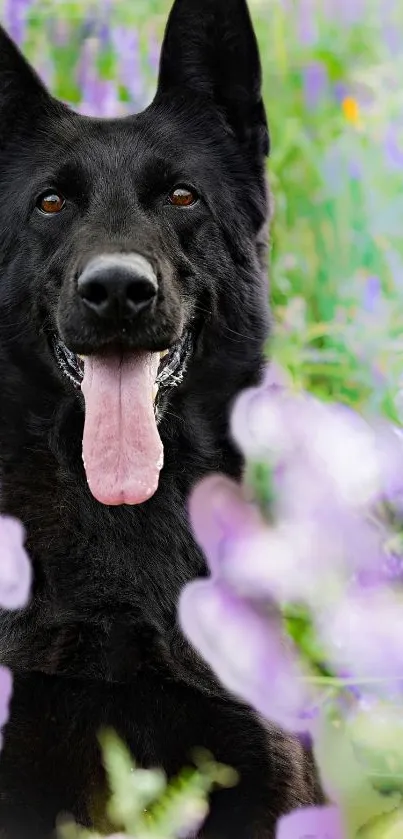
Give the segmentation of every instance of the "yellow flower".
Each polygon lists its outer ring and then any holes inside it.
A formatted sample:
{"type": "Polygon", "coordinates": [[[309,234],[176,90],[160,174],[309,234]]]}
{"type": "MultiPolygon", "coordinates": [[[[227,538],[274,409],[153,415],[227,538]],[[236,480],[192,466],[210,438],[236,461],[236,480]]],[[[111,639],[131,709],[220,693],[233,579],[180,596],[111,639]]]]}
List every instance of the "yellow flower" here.
{"type": "Polygon", "coordinates": [[[355,98],[351,97],[345,97],[342,103],[342,107],[346,120],[352,124],[357,127],[361,124],[360,111],[358,103],[355,98]]]}

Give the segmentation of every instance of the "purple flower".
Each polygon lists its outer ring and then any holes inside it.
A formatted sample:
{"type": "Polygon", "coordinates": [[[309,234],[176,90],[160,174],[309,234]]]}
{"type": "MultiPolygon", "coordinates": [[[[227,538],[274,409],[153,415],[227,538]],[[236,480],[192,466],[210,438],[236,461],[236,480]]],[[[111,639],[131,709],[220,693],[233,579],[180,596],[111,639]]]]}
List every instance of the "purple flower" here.
{"type": "Polygon", "coordinates": [[[192,492],[189,507],[195,537],[205,553],[213,579],[187,585],[180,602],[182,629],[228,690],[253,706],[260,714],[291,730],[309,730],[320,695],[307,692],[306,672],[298,664],[294,647],[286,646],[279,616],[284,601],[305,604],[309,609],[327,668],[340,678],[383,679],[382,695],[401,687],[403,664],[400,641],[403,630],[403,609],[396,595],[385,587],[385,541],[389,531],[374,515],[376,502],[389,497],[402,498],[403,441],[395,428],[385,422],[369,423],[343,405],[327,405],[306,394],[291,392],[279,370],[269,368],[262,386],[244,392],[235,405],[232,420],[233,437],[247,459],[264,461],[270,465],[274,495],[269,523],[250,499],[247,486],[242,487],[220,474],[205,478],[192,492]]]}
{"type": "Polygon", "coordinates": [[[24,547],[25,534],[24,529],[19,520],[6,516],[0,516],[0,607],[6,609],[21,609],[27,604],[30,592],[32,575],[31,564],[24,547]]]}
{"type": "Polygon", "coordinates": [[[305,101],[309,109],[314,110],[323,99],[326,92],[328,81],[328,76],[326,67],[322,62],[316,61],[310,63],[303,68],[302,73],[305,101]]]}
{"type": "Polygon", "coordinates": [[[387,130],[384,142],[384,147],[387,161],[389,165],[393,170],[401,171],[403,167],[403,144],[397,128],[394,124],[390,124],[387,130]]]}
{"type": "Polygon", "coordinates": [[[327,0],[325,7],[325,13],[327,18],[342,26],[347,27],[357,23],[364,19],[366,10],[365,5],[365,0],[351,0],[349,3],[345,2],[339,2],[339,0],[327,0]]]}
{"type": "Polygon", "coordinates": [[[380,302],[382,302],[382,286],[379,277],[375,276],[370,276],[366,282],[363,301],[363,306],[366,312],[373,314],[377,311],[380,302]]]}
{"type": "Polygon", "coordinates": [[[339,81],[334,84],[333,89],[336,101],[340,105],[342,104],[344,99],[349,96],[349,89],[347,85],[344,81],[339,81]]]}
{"type": "Polygon", "coordinates": [[[180,599],[179,615],[182,628],[188,639],[214,671],[223,685],[233,694],[256,709],[258,713],[282,727],[293,731],[308,730],[310,724],[311,700],[302,672],[296,662],[292,649],[288,646],[276,611],[271,606],[261,607],[239,598],[223,583],[215,579],[192,582],[184,588],[180,599]]]}
{"type": "Polygon", "coordinates": [[[81,50],[80,60],[77,69],[77,82],[82,94],[83,99],[87,98],[87,87],[91,87],[92,81],[95,75],[95,68],[98,52],[99,45],[97,39],[93,37],[86,37],[83,42],[81,50]]]}
{"type": "Polygon", "coordinates": [[[161,42],[154,31],[152,30],[149,36],[148,45],[148,62],[154,76],[158,76],[160,62],[161,50],[161,42]]]}
{"type": "Polygon", "coordinates": [[[335,807],[311,807],[309,808],[303,808],[281,818],[278,824],[276,835],[276,839],[346,839],[347,835],[343,823],[340,811],[335,807]]]}
{"type": "Polygon", "coordinates": [[[12,39],[20,46],[24,43],[25,39],[29,9],[32,4],[32,0],[5,0],[3,15],[4,25],[12,39]]]}
{"type": "Polygon", "coordinates": [[[363,587],[354,589],[340,600],[336,600],[332,608],[327,608],[325,612],[316,614],[316,625],[323,643],[326,647],[328,660],[333,672],[347,671],[351,677],[361,680],[368,680],[368,684],[365,688],[366,692],[388,697],[397,691],[401,694],[403,687],[403,649],[401,640],[403,636],[403,604],[401,598],[386,587],[372,588],[363,587]]]}
{"type": "Polygon", "coordinates": [[[9,708],[12,692],[12,678],[11,674],[7,668],[0,667],[0,749],[2,748],[3,742],[2,734],[1,733],[4,726],[8,720],[9,714],[9,708]]]}
{"type": "Polygon", "coordinates": [[[297,480],[295,470],[287,483],[281,486],[281,490],[302,498],[300,510],[295,504],[295,498],[288,505],[287,515],[283,515],[272,526],[265,522],[256,507],[246,501],[244,491],[226,477],[214,476],[201,481],[191,495],[189,507],[194,533],[207,558],[212,573],[232,588],[237,594],[257,601],[263,597],[280,603],[286,600],[304,602],[312,607],[334,599],[335,589],[348,581],[353,573],[359,573],[371,582],[378,579],[382,571],[382,542],[376,529],[354,512],[336,505],[335,499],[322,494],[319,475],[317,505],[313,505],[314,494],[308,489],[303,468],[297,480]],[[303,483],[299,488],[298,479],[303,483]]]}
{"type": "MultiPolygon", "coordinates": [[[[286,477],[288,468],[299,492],[294,492],[294,501],[290,495],[291,508],[298,504],[312,507],[312,502],[306,496],[306,492],[313,492],[313,498],[332,498],[336,503],[362,510],[377,499],[382,489],[382,477],[387,467],[382,455],[376,429],[351,409],[339,404],[326,405],[310,395],[265,385],[247,390],[238,399],[232,415],[232,432],[234,440],[247,459],[266,461],[286,477]]],[[[289,486],[284,495],[289,496],[289,486]]]]}
{"type": "Polygon", "coordinates": [[[144,80],[142,71],[139,38],[138,32],[134,29],[129,29],[123,26],[112,28],[112,39],[118,64],[118,73],[121,81],[129,93],[133,102],[137,105],[141,106],[145,92],[144,80]]]}
{"type": "Polygon", "coordinates": [[[318,38],[318,18],[314,0],[302,0],[298,4],[297,30],[299,40],[305,45],[309,46],[314,44],[318,38]]]}
{"type": "Polygon", "coordinates": [[[189,508],[191,521],[196,538],[206,556],[212,573],[220,574],[223,555],[226,549],[226,541],[253,537],[262,527],[263,523],[256,507],[246,502],[243,492],[234,482],[224,476],[214,475],[206,478],[197,485],[189,500],[189,508]]]}
{"type": "Polygon", "coordinates": [[[84,93],[86,93],[80,104],[78,110],[81,114],[96,117],[112,118],[123,114],[125,111],[123,104],[120,102],[119,95],[115,82],[98,78],[94,76],[91,80],[87,82],[84,93]]]}
{"type": "Polygon", "coordinates": [[[96,64],[100,46],[97,38],[88,38],[83,45],[80,63],[78,69],[78,83],[81,90],[82,98],[77,111],[88,116],[111,118],[125,114],[126,108],[120,100],[118,84],[115,80],[104,79],[99,76],[96,64]]]}

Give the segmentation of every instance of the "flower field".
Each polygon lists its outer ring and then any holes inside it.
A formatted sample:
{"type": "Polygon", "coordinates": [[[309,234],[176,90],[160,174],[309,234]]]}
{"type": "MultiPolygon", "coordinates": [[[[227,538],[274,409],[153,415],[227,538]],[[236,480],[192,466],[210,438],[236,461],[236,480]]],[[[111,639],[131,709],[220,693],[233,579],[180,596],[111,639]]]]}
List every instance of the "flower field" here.
{"type": "MultiPolygon", "coordinates": [[[[209,563],[210,578],[189,584],[180,601],[182,629],[231,692],[253,705],[260,714],[301,736],[310,735],[330,807],[296,814],[281,822],[277,839],[399,839],[403,834],[403,605],[402,601],[403,460],[403,244],[403,6],[393,0],[249,0],[261,49],[271,148],[268,170],[273,208],[270,242],[270,291],[274,330],[267,349],[273,362],[262,388],[242,395],[233,413],[231,429],[248,465],[243,489],[218,476],[197,487],[190,501],[191,522],[209,563]],[[275,619],[268,606],[274,601],[283,620],[275,619]],[[284,651],[284,630],[290,645],[284,651]]],[[[153,98],[162,32],[171,0],[103,0],[97,3],[56,0],[0,0],[0,19],[54,93],[83,114],[115,117],[144,108],[153,98]]],[[[129,757],[112,735],[104,747],[114,793],[112,808],[117,824],[138,839],[178,839],[205,818],[206,796],[213,785],[234,783],[230,770],[202,762],[200,768],[181,777],[168,795],[161,775],[130,772],[129,757]],[[143,818],[143,810],[158,798],[154,821],[143,818]]],[[[0,603],[5,608],[16,608],[27,595],[30,580],[19,533],[3,521],[0,531],[6,562],[0,568],[0,603]],[[9,601],[1,596],[2,573],[8,589],[14,574],[25,581],[9,601]]],[[[6,675],[3,707],[11,688],[6,675]]],[[[79,835],[71,825],[65,835],[79,835]]]]}

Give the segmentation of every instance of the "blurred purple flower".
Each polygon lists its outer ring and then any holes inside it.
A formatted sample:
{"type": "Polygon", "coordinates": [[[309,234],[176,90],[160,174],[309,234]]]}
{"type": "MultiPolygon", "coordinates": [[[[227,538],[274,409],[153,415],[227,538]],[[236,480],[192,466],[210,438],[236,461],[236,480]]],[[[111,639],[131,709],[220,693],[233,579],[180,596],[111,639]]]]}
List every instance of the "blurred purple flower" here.
{"type": "MultiPolygon", "coordinates": [[[[264,385],[246,391],[239,397],[233,411],[231,428],[234,440],[247,459],[254,460],[262,459],[286,473],[287,465],[302,462],[303,469],[301,474],[307,474],[306,489],[312,474],[314,482],[320,483],[319,493],[332,496],[340,502],[358,508],[375,500],[379,493],[382,466],[378,458],[376,435],[373,428],[362,418],[352,410],[342,405],[326,405],[310,395],[282,389],[274,390],[264,385]]],[[[303,484],[296,500],[304,501],[303,484]]]]}
{"type": "Polygon", "coordinates": [[[112,28],[111,35],[113,44],[118,64],[118,72],[120,80],[129,93],[133,102],[140,107],[143,102],[145,90],[141,61],[139,36],[137,31],[133,28],[129,29],[123,26],[112,28]]]}
{"type": "Polygon", "coordinates": [[[374,314],[377,310],[382,299],[382,287],[379,276],[371,276],[366,281],[363,299],[363,307],[365,311],[374,314]]]}
{"type": "Polygon", "coordinates": [[[277,826],[276,839],[346,839],[346,833],[344,828],[340,811],[335,807],[313,807],[309,808],[302,808],[281,818],[277,826]]]}
{"type": "Polygon", "coordinates": [[[398,135],[398,127],[392,124],[390,124],[387,129],[384,144],[384,148],[387,162],[392,170],[402,170],[403,166],[403,144],[398,135]]]}
{"type": "Polygon", "coordinates": [[[25,533],[23,526],[18,520],[7,516],[0,516],[0,608],[7,609],[21,609],[27,604],[30,592],[32,576],[31,564],[24,547],[25,533]]]}
{"type": "Polygon", "coordinates": [[[318,21],[315,0],[301,0],[297,5],[297,36],[301,43],[305,45],[310,46],[316,42],[318,38],[318,21]]]}
{"type": "Polygon", "coordinates": [[[298,484],[295,472],[291,472],[287,486],[281,485],[275,488],[286,495],[287,512],[278,514],[272,527],[263,519],[255,506],[246,502],[244,491],[226,477],[208,477],[198,484],[190,499],[190,515],[196,539],[205,553],[212,573],[232,588],[237,595],[257,600],[263,597],[278,602],[291,601],[304,602],[313,608],[334,597],[334,584],[345,583],[355,573],[368,582],[377,581],[382,573],[382,541],[376,529],[355,512],[336,505],[335,499],[324,495],[319,474],[317,483],[313,485],[317,495],[316,506],[312,506],[314,497],[310,489],[306,472],[302,469],[298,484]],[[294,499],[301,497],[299,508],[294,499]]]}
{"type": "Polygon", "coordinates": [[[202,548],[207,558],[212,574],[220,574],[222,570],[222,560],[227,548],[227,541],[251,538],[262,529],[263,523],[260,514],[254,505],[246,503],[242,489],[225,476],[215,475],[206,478],[199,483],[189,499],[190,518],[197,541],[202,548]]]}
{"type": "Polygon", "coordinates": [[[384,43],[389,57],[394,56],[400,56],[401,50],[401,30],[400,23],[401,19],[399,15],[399,4],[394,0],[384,0],[379,8],[379,19],[380,38],[384,43]]]}
{"type": "Polygon", "coordinates": [[[183,590],[179,605],[179,616],[182,628],[188,639],[204,658],[226,688],[236,696],[256,709],[258,713],[285,729],[293,731],[305,731],[309,729],[312,710],[312,700],[302,673],[281,629],[279,618],[273,607],[258,607],[238,597],[220,581],[212,579],[189,583],[183,590]]]}
{"type": "Polygon", "coordinates": [[[2,729],[3,731],[4,726],[8,720],[9,714],[9,708],[12,692],[12,676],[8,669],[0,666],[0,750],[3,745],[2,729]]]}
{"type": "Polygon", "coordinates": [[[347,27],[360,22],[365,16],[366,11],[365,0],[350,0],[350,2],[340,2],[340,0],[326,0],[325,7],[325,15],[328,20],[332,20],[339,25],[347,27]]]}
{"type": "Polygon", "coordinates": [[[132,32],[122,29],[117,36],[118,30],[114,29],[109,30],[104,26],[117,52],[119,64],[119,79],[105,79],[100,77],[97,66],[97,60],[102,48],[98,38],[90,38],[84,41],[78,71],[78,84],[81,90],[82,99],[78,109],[80,113],[90,116],[110,118],[124,115],[130,110],[129,106],[121,101],[119,90],[119,81],[130,85],[129,91],[132,97],[136,97],[136,106],[144,104],[141,98],[143,88],[138,81],[138,74],[133,75],[136,59],[136,52],[131,50],[135,45],[132,32]]]}
{"type": "Polygon", "coordinates": [[[333,672],[338,673],[342,670],[349,672],[350,676],[359,680],[369,680],[365,688],[366,694],[390,697],[392,692],[401,694],[403,689],[403,649],[401,640],[403,636],[403,604],[401,598],[385,587],[371,589],[365,587],[361,589],[356,588],[340,600],[335,600],[334,606],[321,614],[316,612],[316,625],[322,641],[326,646],[328,660],[333,672]]]}
{"type": "Polygon", "coordinates": [[[333,91],[337,102],[341,105],[343,101],[349,94],[349,90],[347,84],[343,81],[339,81],[334,84],[333,91]]]}
{"type": "Polygon", "coordinates": [[[3,11],[3,16],[2,21],[11,38],[21,47],[25,40],[29,8],[32,4],[32,0],[5,0],[3,11]]]}
{"type": "Polygon", "coordinates": [[[152,30],[150,33],[148,41],[148,62],[154,76],[157,76],[159,71],[160,58],[161,54],[161,42],[156,33],[152,30]]]}
{"type": "Polygon", "coordinates": [[[83,114],[96,117],[115,117],[124,113],[124,107],[120,100],[117,85],[114,80],[107,80],[100,77],[97,68],[97,59],[99,51],[99,43],[96,38],[86,39],[83,45],[78,71],[78,83],[81,90],[82,99],[77,110],[83,114]]]}
{"type": "Polygon", "coordinates": [[[114,81],[93,77],[87,84],[84,91],[84,96],[77,110],[82,114],[89,116],[98,117],[111,118],[122,115],[125,109],[119,98],[119,93],[114,81]]]}
{"type": "Polygon", "coordinates": [[[83,99],[86,99],[87,88],[91,86],[94,76],[96,75],[95,70],[99,47],[99,44],[96,38],[92,37],[85,37],[82,44],[80,58],[77,68],[77,82],[82,94],[83,99]]]}
{"type": "Polygon", "coordinates": [[[319,61],[315,61],[310,63],[303,67],[302,73],[305,101],[309,109],[314,110],[320,103],[326,94],[328,79],[327,69],[323,63],[319,61]]]}
{"type": "Polygon", "coordinates": [[[100,50],[102,52],[106,50],[110,47],[112,40],[111,29],[109,23],[109,21],[104,19],[100,21],[97,34],[100,50]]]}

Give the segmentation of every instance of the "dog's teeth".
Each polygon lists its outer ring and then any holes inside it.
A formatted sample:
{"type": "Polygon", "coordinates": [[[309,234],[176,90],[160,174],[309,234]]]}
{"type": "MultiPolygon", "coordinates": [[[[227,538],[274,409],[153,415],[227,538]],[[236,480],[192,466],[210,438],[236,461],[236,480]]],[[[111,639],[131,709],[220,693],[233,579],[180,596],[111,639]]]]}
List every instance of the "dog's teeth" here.
{"type": "Polygon", "coordinates": [[[153,399],[153,403],[155,403],[157,397],[158,391],[158,385],[155,384],[153,387],[152,393],[153,399]]]}
{"type": "Polygon", "coordinates": [[[166,351],[160,352],[160,356],[161,360],[167,356],[169,352],[169,350],[164,350],[166,351]]]}
{"type": "Polygon", "coordinates": [[[78,354],[78,356],[77,356],[80,360],[84,362],[85,360],[85,356],[83,355],[78,354]]]}

